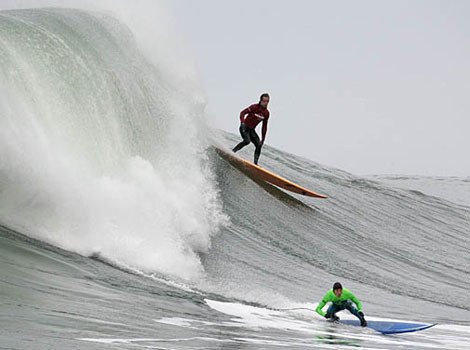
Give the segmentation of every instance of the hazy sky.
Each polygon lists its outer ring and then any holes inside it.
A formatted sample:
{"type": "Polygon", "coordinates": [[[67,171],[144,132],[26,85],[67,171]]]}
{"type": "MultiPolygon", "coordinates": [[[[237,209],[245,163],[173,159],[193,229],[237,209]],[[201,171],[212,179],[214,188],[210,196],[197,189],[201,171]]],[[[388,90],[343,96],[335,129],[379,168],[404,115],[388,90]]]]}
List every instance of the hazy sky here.
{"type": "Polygon", "coordinates": [[[196,61],[209,102],[208,108],[218,128],[238,133],[240,110],[257,101],[259,94],[266,91],[271,94],[271,116],[266,143],[322,163],[360,174],[377,174],[381,173],[470,176],[470,1],[266,1],[174,0],[169,2],[179,27],[196,61]]]}

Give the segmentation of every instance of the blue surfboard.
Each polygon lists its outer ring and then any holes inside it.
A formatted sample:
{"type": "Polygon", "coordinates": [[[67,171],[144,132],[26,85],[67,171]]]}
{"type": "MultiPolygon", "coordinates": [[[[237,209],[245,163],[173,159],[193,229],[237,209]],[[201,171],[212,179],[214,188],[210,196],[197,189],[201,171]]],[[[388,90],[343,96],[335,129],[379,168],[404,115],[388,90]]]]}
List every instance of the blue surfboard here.
{"type": "MultiPolygon", "coordinates": [[[[375,330],[383,334],[392,334],[405,333],[419,331],[427,329],[432,327],[437,324],[429,324],[411,323],[403,322],[381,321],[367,321],[367,327],[375,330]]],[[[340,320],[339,322],[346,325],[360,326],[360,320],[340,320]]]]}

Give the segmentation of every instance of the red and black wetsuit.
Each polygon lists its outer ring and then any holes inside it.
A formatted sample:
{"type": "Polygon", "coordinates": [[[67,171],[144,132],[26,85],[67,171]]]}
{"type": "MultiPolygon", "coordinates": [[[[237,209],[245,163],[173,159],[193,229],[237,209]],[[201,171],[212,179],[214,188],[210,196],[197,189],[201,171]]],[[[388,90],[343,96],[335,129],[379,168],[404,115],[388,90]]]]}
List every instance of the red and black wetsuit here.
{"type": "Polygon", "coordinates": [[[248,128],[254,130],[259,123],[263,121],[262,130],[262,143],[264,143],[265,138],[267,130],[268,121],[270,114],[267,108],[263,108],[260,104],[254,104],[241,111],[240,116],[241,123],[245,123],[248,128]]]}
{"type": "Polygon", "coordinates": [[[244,140],[234,147],[233,152],[236,152],[251,142],[255,145],[254,163],[257,164],[261,152],[261,148],[265,140],[267,129],[268,121],[270,114],[267,108],[263,108],[260,104],[254,104],[241,111],[240,116],[241,125],[240,128],[240,133],[243,139],[244,140]],[[261,122],[263,122],[262,129],[262,139],[261,142],[255,130],[256,126],[261,122]]]}

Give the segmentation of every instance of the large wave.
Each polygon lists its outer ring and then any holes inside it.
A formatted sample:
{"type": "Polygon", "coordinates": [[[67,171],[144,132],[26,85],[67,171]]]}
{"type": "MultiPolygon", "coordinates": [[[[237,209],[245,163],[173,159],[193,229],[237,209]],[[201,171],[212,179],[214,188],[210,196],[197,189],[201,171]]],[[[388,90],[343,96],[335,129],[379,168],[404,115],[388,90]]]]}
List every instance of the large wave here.
{"type": "MultiPolygon", "coordinates": [[[[204,101],[195,81],[177,73],[178,60],[170,64],[165,45],[159,53],[155,46],[146,47],[138,26],[127,26],[113,16],[80,10],[54,9],[34,9],[1,12],[0,41],[1,48],[0,161],[0,223],[30,236],[87,256],[98,255],[122,266],[189,279],[201,291],[277,307],[295,301],[302,302],[316,300],[333,281],[341,280],[353,289],[376,311],[391,312],[380,300],[394,300],[398,305],[418,297],[428,308],[443,304],[456,308],[454,316],[469,308],[466,300],[446,296],[459,294],[468,284],[468,270],[462,267],[468,260],[468,208],[414,191],[397,189],[335,169],[329,168],[267,146],[263,148],[262,165],[298,183],[329,196],[328,200],[303,199],[304,205],[298,205],[279,191],[267,191],[206,149],[210,138],[203,118],[204,101]],[[228,225],[224,213],[232,219],[228,225]]],[[[239,140],[232,135],[225,135],[218,141],[225,146],[233,145],[239,140]]],[[[247,147],[239,153],[248,160],[252,151],[247,147]]]]}
{"type": "Polygon", "coordinates": [[[211,236],[225,220],[220,209],[217,191],[205,152],[204,100],[200,90],[167,71],[150,57],[157,49],[142,50],[142,43],[127,26],[113,17],[102,13],[79,10],[45,8],[1,11],[0,19],[0,223],[30,236],[84,255],[98,254],[109,261],[147,271],[174,275],[185,279],[197,277],[203,271],[198,253],[208,251],[211,236]]]}

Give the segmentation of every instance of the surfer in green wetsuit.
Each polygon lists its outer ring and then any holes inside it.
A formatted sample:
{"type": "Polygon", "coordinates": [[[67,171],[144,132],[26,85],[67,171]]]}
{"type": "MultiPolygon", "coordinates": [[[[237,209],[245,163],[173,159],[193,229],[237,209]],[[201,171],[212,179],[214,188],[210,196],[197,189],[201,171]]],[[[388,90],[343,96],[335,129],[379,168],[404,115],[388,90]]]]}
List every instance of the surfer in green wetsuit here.
{"type": "Polygon", "coordinates": [[[343,289],[342,285],[337,281],[333,286],[333,288],[329,290],[321,301],[316,308],[316,312],[327,319],[331,319],[335,321],[339,321],[339,317],[335,314],[342,310],[346,309],[349,311],[359,319],[361,323],[361,326],[365,327],[367,324],[364,315],[362,311],[362,306],[360,302],[349,290],[345,288],[343,289]],[[323,308],[328,302],[332,302],[328,309],[326,313],[322,310],[323,308]],[[352,303],[356,304],[357,310],[352,303]]]}

